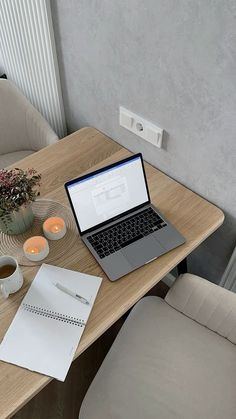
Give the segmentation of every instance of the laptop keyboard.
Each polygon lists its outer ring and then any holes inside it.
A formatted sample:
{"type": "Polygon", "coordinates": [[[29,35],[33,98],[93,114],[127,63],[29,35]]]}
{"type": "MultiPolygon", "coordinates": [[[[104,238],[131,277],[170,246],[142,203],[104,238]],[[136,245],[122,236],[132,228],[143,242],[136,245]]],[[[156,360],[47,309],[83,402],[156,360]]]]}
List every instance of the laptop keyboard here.
{"type": "Polygon", "coordinates": [[[161,229],[167,225],[155,211],[150,207],[143,211],[120,222],[93,235],[88,236],[87,238],[89,242],[93,247],[101,259],[107,256],[152,233],[157,230],[161,229]]]}

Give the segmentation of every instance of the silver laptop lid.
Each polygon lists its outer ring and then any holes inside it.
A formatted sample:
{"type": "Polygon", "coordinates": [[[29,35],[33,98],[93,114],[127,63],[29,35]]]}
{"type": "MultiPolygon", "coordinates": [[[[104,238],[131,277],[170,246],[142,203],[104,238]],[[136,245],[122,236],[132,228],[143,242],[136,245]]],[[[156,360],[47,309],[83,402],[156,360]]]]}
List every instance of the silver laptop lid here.
{"type": "Polygon", "coordinates": [[[150,200],[141,153],[133,156],[76,179],[71,180],[65,184],[66,191],[76,220],[79,231],[82,234],[106,224],[147,204],[150,200]]]}

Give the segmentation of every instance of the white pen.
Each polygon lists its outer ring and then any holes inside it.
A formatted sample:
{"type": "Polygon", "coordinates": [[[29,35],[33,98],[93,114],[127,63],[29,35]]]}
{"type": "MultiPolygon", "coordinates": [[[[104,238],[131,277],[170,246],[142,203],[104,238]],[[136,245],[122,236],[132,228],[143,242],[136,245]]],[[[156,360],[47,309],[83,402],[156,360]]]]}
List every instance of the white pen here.
{"type": "Polygon", "coordinates": [[[89,301],[87,300],[86,299],[75,292],[71,290],[66,287],[65,287],[59,283],[55,283],[57,284],[54,284],[58,289],[71,296],[75,298],[79,301],[84,304],[89,305],[89,301]]]}

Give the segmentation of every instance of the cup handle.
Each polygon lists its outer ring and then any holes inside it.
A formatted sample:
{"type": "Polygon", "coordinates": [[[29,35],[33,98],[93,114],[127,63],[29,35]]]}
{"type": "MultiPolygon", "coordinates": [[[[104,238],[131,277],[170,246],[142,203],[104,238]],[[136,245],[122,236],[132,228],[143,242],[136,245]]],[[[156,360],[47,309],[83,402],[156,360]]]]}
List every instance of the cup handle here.
{"type": "Polygon", "coordinates": [[[0,291],[5,299],[7,299],[9,295],[9,293],[7,293],[5,289],[4,284],[0,284],[0,291]]]}

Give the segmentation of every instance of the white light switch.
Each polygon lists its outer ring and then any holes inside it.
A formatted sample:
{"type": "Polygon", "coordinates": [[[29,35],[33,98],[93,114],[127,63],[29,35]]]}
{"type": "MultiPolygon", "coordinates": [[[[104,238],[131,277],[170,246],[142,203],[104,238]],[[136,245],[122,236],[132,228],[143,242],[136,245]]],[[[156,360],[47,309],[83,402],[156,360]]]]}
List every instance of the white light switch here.
{"type": "Polygon", "coordinates": [[[162,129],[158,129],[154,128],[151,126],[147,126],[146,129],[146,140],[150,142],[154,145],[161,149],[162,146],[162,141],[163,131],[162,129]]]}
{"type": "Polygon", "coordinates": [[[125,112],[120,112],[120,125],[125,127],[127,128],[131,128],[133,123],[133,119],[132,116],[125,112]]]}
{"type": "Polygon", "coordinates": [[[120,107],[120,125],[135,134],[159,148],[163,147],[162,146],[163,129],[155,125],[130,111],[123,107],[120,107]]]}

